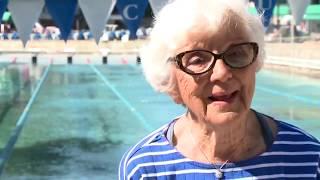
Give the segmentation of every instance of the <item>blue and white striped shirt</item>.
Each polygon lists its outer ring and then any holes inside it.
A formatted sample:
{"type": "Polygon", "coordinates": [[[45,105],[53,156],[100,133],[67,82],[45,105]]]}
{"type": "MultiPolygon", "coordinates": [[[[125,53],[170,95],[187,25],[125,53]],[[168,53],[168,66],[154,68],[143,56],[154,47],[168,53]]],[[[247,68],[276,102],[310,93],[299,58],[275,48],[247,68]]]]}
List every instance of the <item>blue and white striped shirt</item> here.
{"type": "MultiPolygon", "coordinates": [[[[243,180],[250,179],[307,179],[320,180],[320,142],[298,128],[284,122],[275,120],[278,127],[278,133],[273,144],[269,147],[267,151],[253,158],[233,163],[228,163],[223,167],[222,171],[224,175],[223,179],[239,179],[243,180]]],[[[209,164],[197,162],[185,157],[180,153],[171,145],[166,137],[166,132],[170,123],[152,133],[137,144],[124,155],[120,163],[119,170],[119,180],[161,179],[166,180],[172,179],[191,180],[211,180],[216,179],[215,174],[216,170],[209,164]]]]}

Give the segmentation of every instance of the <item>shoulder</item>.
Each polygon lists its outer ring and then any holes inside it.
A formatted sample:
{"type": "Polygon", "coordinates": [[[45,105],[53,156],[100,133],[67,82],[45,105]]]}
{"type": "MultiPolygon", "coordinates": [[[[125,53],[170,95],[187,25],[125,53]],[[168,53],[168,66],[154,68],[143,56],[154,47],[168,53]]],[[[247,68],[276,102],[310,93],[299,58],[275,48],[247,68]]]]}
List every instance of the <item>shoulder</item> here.
{"type": "Polygon", "coordinates": [[[281,160],[281,168],[286,170],[291,173],[295,172],[297,176],[301,177],[312,176],[320,177],[320,142],[314,137],[300,128],[286,122],[275,120],[278,127],[278,131],[276,139],[273,144],[269,152],[264,153],[265,158],[269,158],[272,162],[281,160]]]}
{"type": "Polygon", "coordinates": [[[278,127],[278,130],[277,135],[272,147],[273,153],[278,154],[282,154],[289,157],[295,156],[295,158],[300,157],[302,161],[306,160],[307,157],[311,158],[315,161],[316,161],[320,162],[320,142],[314,137],[300,128],[286,122],[275,120],[276,123],[278,127]]]}
{"type": "MultiPolygon", "coordinates": [[[[320,142],[314,137],[307,132],[300,128],[292,124],[269,117],[268,120],[272,120],[275,125],[277,129],[275,138],[272,145],[263,153],[259,157],[252,162],[259,165],[259,169],[267,170],[269,174],[265,174],[261,171],[260,176],[268,177],[291,178],[293,173],[299,179],[304,179],[307,177],[320,177],[320,142]],[[264,166],[264,168],[260,167],[264,166]]],[[[255,166],[252,167],[256,168],[255,166]]]]}
{"type": "Polygon", "coordinates": [[[296,141],[294,142],[302,141],[313,142],[316,146],[320,146],[320,144],[319,140],[318,140],[310,134],[302,129],[294,125],[287,122],[282,121],[274,118],[265,114],[258,112],[256,112],[259,116],[271,121],[272,121],[272,123],[268,123],[269,125],[274,126],[275,130],[276,128],[275,135],[275,140],[278,141],[292,141],[290,142],[296,141]]]}
{"type": "Polygon", "coordinates": [[[172,153],[176,150],[170,145],[165,136],[165,133],[167,129],[169,124],[166,125],[151,133],[135,145],[125,153],[121,160],[119,167],[119,179],[123,180],[127,178],[133,177],[141,174],[140,170],[144,167],[157,161],[155,158],[158,155],[162,155],[160,159],[165,160],[163,155],[172,153]]]}
{"type": "Polygon", "coordinates": [[[296,126],[283,121],[275,120],[275,121],[277,124],[279,129],[278,134],[278,136],[280,136],[282,140],[294,141],[299,142],[297,141],[312,142],[320,148],[320,143],[317,139],[307,132],[296,126]]]}

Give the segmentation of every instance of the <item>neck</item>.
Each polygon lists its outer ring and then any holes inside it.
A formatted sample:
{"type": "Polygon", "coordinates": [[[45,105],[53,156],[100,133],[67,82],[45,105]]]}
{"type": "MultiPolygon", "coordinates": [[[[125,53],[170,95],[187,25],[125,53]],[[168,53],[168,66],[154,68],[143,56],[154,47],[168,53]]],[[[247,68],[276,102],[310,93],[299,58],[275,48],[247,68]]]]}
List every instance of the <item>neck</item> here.
{"type": "Polygon", "coordinates": [[[194,121],[189,113],[184,117],[186,119],[183,120],[184,124],[182,129],[185,129],[181,137],[185,137],[186,141],[191,138],[193,139],[193,146],[189,146],[187,154],[197,160],[204,162],[209,161],[208,163],[213,163],[229,161],[238,161],[246,157],[244,154],[248,154],[248,151],[253,148],[252,143],[257,142],[254,137],[259,133],[254,129],[258,129],[255,123],[256,122],[254,112],[248,112],[248,113],[231,121],[226,122],[225,124],[213,125],[207,125],[209,123],[198,120],[194,121]]]}

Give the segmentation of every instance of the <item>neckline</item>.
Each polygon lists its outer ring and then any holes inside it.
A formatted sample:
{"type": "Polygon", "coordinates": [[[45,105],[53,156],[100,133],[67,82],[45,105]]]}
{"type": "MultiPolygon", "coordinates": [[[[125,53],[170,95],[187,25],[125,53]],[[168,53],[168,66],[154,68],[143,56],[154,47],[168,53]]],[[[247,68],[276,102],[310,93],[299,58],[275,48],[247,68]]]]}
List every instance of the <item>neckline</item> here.
{"type": "MultiPolygon", "coordinates": [[[[247,164],[248,162],[252,163],[252,161],[257,161],[255,162],[261,161],[261,157],[263,157],[265,153],[266,154],[271,151],[274,143],[278,138],[279,140],[279,132],[282,131],[281,122],[276,120],[275,119],[271,117],[253,110],[255,113],[258,119],[259,118],[257,115],[259,113],[261,117],[268,117],[272,118],[275,123],[276,123],[277,129],[278,130],[276,135],[273,139],[272,143],[268,145],[266,143],[267,147],[265,152],[258,154],[248,159],[243,160],[235,162],[227,162],[222,170],[223,173],[224,169],[233,168],[238,166],[247,164]]],[[[212,163],[208,163],[200,162],[196,161],[185,156],[181,153],[176,148],[173,144],[168,138],[168,131],[172,131],[172,134],[170,139],[172,140],[173,136],[173,129],[175,122],[176,124],[177,119],[174,119],[174,120],[170,122],[164,130],[163,135],[166,140],[169,144],[168,144],[172,149],[176,150],[177,155],[181,158],[188,160],[187,162],[196,166],[208,169],[212,169],[212,163]]],[[[219,166],[223,164],[224,163],[214,163],[215,166],[219,166]]]]}

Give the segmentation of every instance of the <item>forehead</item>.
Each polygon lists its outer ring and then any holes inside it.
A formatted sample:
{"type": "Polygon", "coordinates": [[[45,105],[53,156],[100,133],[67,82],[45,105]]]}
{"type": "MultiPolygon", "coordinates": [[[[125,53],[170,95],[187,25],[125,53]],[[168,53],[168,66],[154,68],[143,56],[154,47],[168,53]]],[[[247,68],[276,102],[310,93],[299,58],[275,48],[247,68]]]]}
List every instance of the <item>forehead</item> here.
{"type": "Polygon", "coordinates": [[[211,34],[199,34],[199,36],[190,36],[190,42],[193,42],[191,48],[203,48],[222,51],[223,50],[232,44],[233,44],[250,41],[249,34],[242,28],[237,28],[232,31],[231,29],[231,31],[225,28],[221,28],[221,29],[211,34]]]}
{"type": "Polygon", "coordinates": [[[187,37],[181,45],[181,50],[188,50],[198,48],[202,48],[211,50],[223,50],[230,45],[235,43],[246,42],[251,40],[251,36],[249,32],[248,26],[246,26],[243,20],[239,18],[233,17],[223,21],[215,27],[211,27],[215,25],[205,24],[200,22],[195,28],[195,30],[187,30],[185,36],[187,37]]]}

